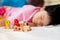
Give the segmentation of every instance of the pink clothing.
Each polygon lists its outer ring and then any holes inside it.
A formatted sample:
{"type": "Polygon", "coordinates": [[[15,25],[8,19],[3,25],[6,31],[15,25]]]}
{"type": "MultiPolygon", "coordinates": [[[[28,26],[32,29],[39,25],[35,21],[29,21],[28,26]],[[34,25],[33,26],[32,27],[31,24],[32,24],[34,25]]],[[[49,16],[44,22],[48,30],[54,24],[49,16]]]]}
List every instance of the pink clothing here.
{"type": "Polygon", "coordinates": [[[25,6],[21,8],[17,8],[9,7],[6,12],[7,16],[7,19],[11,21],[11,25],[15,24],[14,23],[14,19],[18,19],[20,21],[27,21],[25,22],[31,21],[32,16],[41,9],[39,8],[41,7],[37,7],[30,5],[25,5],[25,6]]]}

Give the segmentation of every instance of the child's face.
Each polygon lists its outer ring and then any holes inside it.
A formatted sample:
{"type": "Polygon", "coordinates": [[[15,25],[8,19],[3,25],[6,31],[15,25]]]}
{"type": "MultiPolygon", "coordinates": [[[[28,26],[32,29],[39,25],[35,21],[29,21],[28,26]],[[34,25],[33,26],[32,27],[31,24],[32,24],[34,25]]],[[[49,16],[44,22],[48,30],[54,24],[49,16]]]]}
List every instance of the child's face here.
{"type": "Polygon", "coordinates": [[[32,19],[32,22],[39,26],[45,26],[49,24],[50,20],[50,18],[47,12],[43,10],[44,11],[40,11],[35,14],[32,19]]]}

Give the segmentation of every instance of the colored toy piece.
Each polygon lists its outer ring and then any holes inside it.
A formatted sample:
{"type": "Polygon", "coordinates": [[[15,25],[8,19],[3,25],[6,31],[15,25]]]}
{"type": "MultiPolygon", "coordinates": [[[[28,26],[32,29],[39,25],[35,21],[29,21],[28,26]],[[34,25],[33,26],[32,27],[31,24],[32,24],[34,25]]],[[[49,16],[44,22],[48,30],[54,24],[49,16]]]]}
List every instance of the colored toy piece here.
{"type": "Polygon", "coordinates": [[[24,32],[28,32],[31,31],[31,27],[26,25],[27,26],[22,26],[24,27],[20,28],[20,31],[24,32]]]}
{"type": "Polygon", "coordinates": [[[4,26],[5,25],[4,22],[6,17],[5,12],[6,12],[5,8],[0,6],[0,26],[4,26]]]}
{"type": "Polygon", "coordinates": [[[22,27],[26,25],[27,24],[23,21],[20,21],[19,23],[21,28],[22,27]]]}
{"type": "Polygon", "coordinates": [[[19,22],[20,26],[20,32],[24,32],[24,29],[23,29],[26,24],[24,21],[21,21],[19,22]]]}
{"type": "Polygon", "coordinates": [[[14,26],[14,31],[20,31],[20,27],[18,26],[14,26]]]}
{"type": "Polygon", "coordinates": [[[15,18],[14,23],[16,26],[20,26],[18,19],[16,19],[15,18]]]}
{"type": "MultiPolygon", "coordinates": [[[[30,31],[31,29],[32,28],[23,21],[21,21],[19,22],[20,26],[15,25],[14,27],[14,31],[26,32],[30,31]]],[[[15,21],[16,23],[18,22],[16,21],[15,21]]]]}
{"type": "Polygon", "coordinates": [[[20,31],[25,32],[27,32],[31,30],[31,27],[28,25],[26,25],[28,24],[22,21],[19,22],[20,26],[20,31]]]}
{"type": "Polygon", "coordinates": [[[9,29],[10,27],[10,21],[9,20],[5,20],[5,28],[9,29]]]}
{"type": "Polygon", "coordinates": [[[14,25],[15,23],[14,30],[15,31],[19,31],[20,29],[20,25],[18,19],[14,19],[14,25]]]}
{"type": "Polygon", "coordinates": [[[0,14],[1,16],[4,15],[5,11],[6,12],[5,8],[1,7],[0,8],[0,14]]]}
{"type": "Polygon", "coordinates": [[[4,7],[0,7],[0,21],[3,17],[4,18],[5,15],[4,15],[6,11],[4,7]]]}

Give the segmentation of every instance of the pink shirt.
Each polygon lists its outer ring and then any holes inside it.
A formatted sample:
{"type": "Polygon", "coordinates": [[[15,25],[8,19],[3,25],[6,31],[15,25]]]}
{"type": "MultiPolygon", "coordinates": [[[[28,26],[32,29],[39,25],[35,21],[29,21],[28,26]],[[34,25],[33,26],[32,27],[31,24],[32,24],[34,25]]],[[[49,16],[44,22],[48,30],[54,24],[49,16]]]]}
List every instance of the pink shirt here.
{"type": "Polygon", "coordinates": [[[10,20],[12,26],[14,23],[14,19],[18,19],[20,21],[27,21],[25,22],[31,21],[32,18],[34,14],[40,10],[40,7],[36,7],[31,5],[26,5],[21,8],[15,8],[11,7],[7,8],[6,15],[7,13],[7,19],[10,20]]]}

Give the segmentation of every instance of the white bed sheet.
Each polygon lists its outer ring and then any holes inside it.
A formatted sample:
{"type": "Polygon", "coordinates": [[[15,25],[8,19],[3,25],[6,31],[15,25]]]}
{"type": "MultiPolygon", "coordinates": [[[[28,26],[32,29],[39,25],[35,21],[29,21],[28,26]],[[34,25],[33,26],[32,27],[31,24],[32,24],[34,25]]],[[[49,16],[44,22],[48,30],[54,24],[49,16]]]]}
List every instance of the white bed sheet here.
{"type": "Polygon", "coordinates": [[[29,32],[14,32],[13,29],[4,29],[4,27],[0,27],[0,40],[60,40],[60,25],[54,26],[50,25],[52,26],[39,27],[32,27],[32,30],[29,32]]]}

